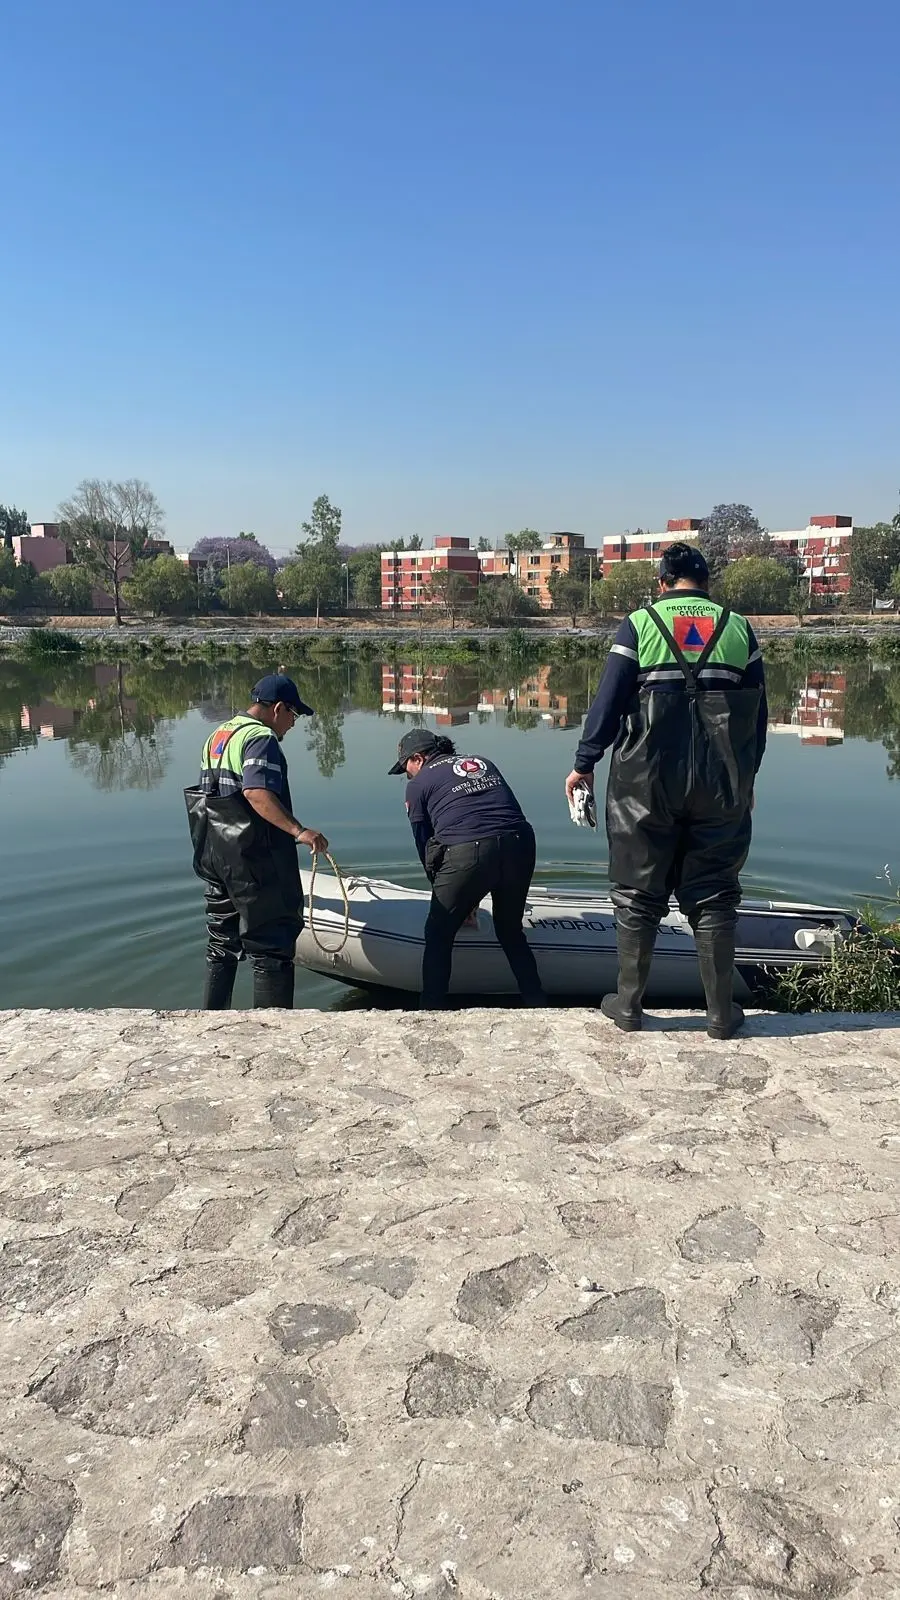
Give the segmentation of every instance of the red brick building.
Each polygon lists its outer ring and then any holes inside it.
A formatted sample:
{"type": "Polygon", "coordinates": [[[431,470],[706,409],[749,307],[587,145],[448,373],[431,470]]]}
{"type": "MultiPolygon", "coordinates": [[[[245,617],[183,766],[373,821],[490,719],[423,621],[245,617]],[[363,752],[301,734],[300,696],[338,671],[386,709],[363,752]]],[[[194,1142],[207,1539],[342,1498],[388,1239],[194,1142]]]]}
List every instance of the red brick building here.
{"type": "Polygon", "coordinates": [[[477,593],[481,570],[478,552],[471,550],[469,538],[437,537],[432,550],[406,551],[382,551],[381,558],[382,609],[411,610],[437,603],[430,597],[431,576],[437,571],[448,570],[459,574],[466,580],[468,592],[463,598],[473,600],[477,593]]]}
{"type": "MultiPolygon", "coordinates": [[[[780,548],[798,559],[803,577],[809,582],[811,598],[821,605],[833,604],[850,589],[850,559],[853,529],[852,516],[829,514],[811,517],[805,529],[770,532],[770,538],[780,548]]],[[[673,542],[701,543],[701,518],[677,518],[668,520],[665,535],[647,532],[609,536],[603,540],[603,571],[606,576],[619,562],[645,560],[657,562],[664,549],[673,542]]]]}
{"type": "Polygon", "coordinates": [[[699,542],[701,518],[677,518],[668,520],[665,535],[641,530],[634,535],[624,534],[609,536],[603,539],[602,560],[603,575],[607,576],[617,563],[624,561],[648,561],[658,562],[663,550],[676,541],[695,544],[699,542]]]}
{"type": "Polygon", "coordinates": [[[810,597],[824,605],[836,604],[840,597],[849,592],[851,580],[850,569],[853,523],[852,516],[830,514],[811,517],[806,529],[772,532],[770,536],[773,541],[799,560],[803,577],[808,581],[810,597]]]}

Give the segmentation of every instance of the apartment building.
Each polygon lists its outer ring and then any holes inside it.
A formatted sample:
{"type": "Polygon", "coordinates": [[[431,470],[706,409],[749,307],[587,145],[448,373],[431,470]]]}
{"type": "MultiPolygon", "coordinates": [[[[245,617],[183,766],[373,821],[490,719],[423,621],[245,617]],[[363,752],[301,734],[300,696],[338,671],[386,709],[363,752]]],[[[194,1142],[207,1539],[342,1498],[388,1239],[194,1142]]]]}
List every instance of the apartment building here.
{"type": "Polygon", "coordinates": [[[674,542],[698,543],[702,519],[696,518],[677,518],[668,520],[665,534],[646,532],[642,530],[633,535],[627,534],[612,535],[604,538],[602,550],[602,570],[605,577],[619,563],[625,561],[658,561],[664,549],[674,542]]]}
{"type": "Polygon", "coordinates": [[[848,593],[851,585],[851,554],[853,530],[853,516],[831,514],[811,517],[806,529],[771,532],[770,537],[781,548],[798,559],[802,574],[808,580],[810,596],[823,605],[836,604],[840,597],[848,593]]]}
{"type": "MultiPolygon", "coordinates": [[[[833,604],[850,589],[850,563],[853,528],[852,516],[829,514],[810,517],[808,527],[799,530],[771,531],[770,537],[774,544],[798,559],[802,574],[809,582],[811,596],[821,604],[833,604]]],[[[690,543],[701,543],[702,518],[679,518],[668,520],[665,535],[641,532],[635,535],[620,534],[604,538],[602,561],[605,576],[621,561],[650,560],[656,562],[667,545],[677,540],[690,543]]]]}
{"type": "Polygon", "coordinates": [[[599,574],[600,553],[596,547],[587,547],[584,535],[566,531],[550,533],[539,550],[513,552],[509,570],[522,589],[544,609],[550,609],[552,604],[549,583],[554,573],[565,574],[573,570],[580,576],[587,576],[591,564],[595,573],[599,574]]]}
{"type": "Polygon", "coordinates": [[[478,551],[480,569],[481,578],[500,577],[506,577],[512,575],[514,557],[512,552],[504,547],[485,551],[478,551]]]}
{"type": "Polygon", "coordinates": [[[464,598],[472,599],[476,596],[481,574],[480,554],[471,548],[469,538],[445,536],[436,538],[432,550],[406,551],[382,551],[381,556],[382,609],[411,610],[434,603],[430,591],[431,578],[437,571],[457,572],[465,581],[464,598]]]}
{"type": "Polygon", "coordinates": [[[13,536],[12,545],[16,565],[30,563],[38,574],[42,575],[58,566],[66,564],[69,559],[68,547],[60,536],[59,525],[54,523],[37,523],[32,525],[29,535],[13,536]]]}

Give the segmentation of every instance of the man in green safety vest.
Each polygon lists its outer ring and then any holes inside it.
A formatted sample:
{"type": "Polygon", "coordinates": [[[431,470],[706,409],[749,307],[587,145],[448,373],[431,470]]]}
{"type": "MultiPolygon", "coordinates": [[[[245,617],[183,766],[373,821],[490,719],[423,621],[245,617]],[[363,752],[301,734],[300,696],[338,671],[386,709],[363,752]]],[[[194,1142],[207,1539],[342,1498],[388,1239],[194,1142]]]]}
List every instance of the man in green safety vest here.
{"type": "Polygon", "coordinates": [[[601,1008],[624,1032],[639,1029],[657,930],[673,893],[693,928],[707,1007],[707,1031],[711,1038],[726,1039],[744,1022],[743,1010],[733,1002],[735,931],[740,893],[739,874],[749,851],[754,784],[766,743],[767,711],[762,654],[747,620],[710,599],[708,566],[700,550],[679,542],[664,551],[659,570],[661,595],[656,604],[635,611],[620,625],[565,786],[571,804],[579,785],[593,790],[595,764],[612,745],[606,808],[612,898],[615,906],[619,965],[617,994],[605,996],[601,1008]]]}
{"type": "Polygon", "coordinates": [[[253,1007],[292,1007],[294,990],[294,947],[303,923],[303,898],[295,845],[304,843],[314,852],[326,852],[329,841],[316,829],[306,827],[293,816],[286,764],[280,743],[300,715],[312,715],[293,681],[283,674],[268,674],[253,688],[249,710],[217,728],[204,745],[199,786],[185,791],[194,850],[194,868],[206,884],[208,947],[204,1009],[227,1009],[230,1005],[238,960],[247,955],[253,967],[253,1007]]]}

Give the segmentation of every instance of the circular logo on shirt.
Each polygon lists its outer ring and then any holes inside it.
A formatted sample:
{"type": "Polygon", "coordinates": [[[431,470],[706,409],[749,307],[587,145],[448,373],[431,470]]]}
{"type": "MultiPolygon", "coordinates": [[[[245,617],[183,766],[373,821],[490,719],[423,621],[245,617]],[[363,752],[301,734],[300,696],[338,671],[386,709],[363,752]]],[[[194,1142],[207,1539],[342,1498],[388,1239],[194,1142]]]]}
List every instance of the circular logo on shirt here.
{"type": "Polygon", "coordinates": [[[484,774],[487,770],[487,765],[480,757],[460,757],[453,765],[453,773],[461,777],[475,777],[484,774]]]}

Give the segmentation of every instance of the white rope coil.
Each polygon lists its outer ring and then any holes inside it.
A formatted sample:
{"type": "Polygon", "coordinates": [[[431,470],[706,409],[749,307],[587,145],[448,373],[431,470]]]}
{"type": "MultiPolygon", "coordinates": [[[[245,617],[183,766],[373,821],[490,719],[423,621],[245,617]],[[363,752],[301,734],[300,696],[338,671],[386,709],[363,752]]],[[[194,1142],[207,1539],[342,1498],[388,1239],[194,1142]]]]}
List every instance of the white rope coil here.
{"type": "Polygon", "coordinates": [[[338,955],[344,948],[349,938],[350,903],[341,872],[334,858],[328,852],[313,852],[309,894],[309,930],[315,944],[322,953],[330,955],[338,955]],[[338,944],[332,947],[323,943],[316,932],[314,924],[314,891],[319,859],[322,853],[334,873],[343,901],[343,911],[344,919],[342,935],[338,944]]]}

